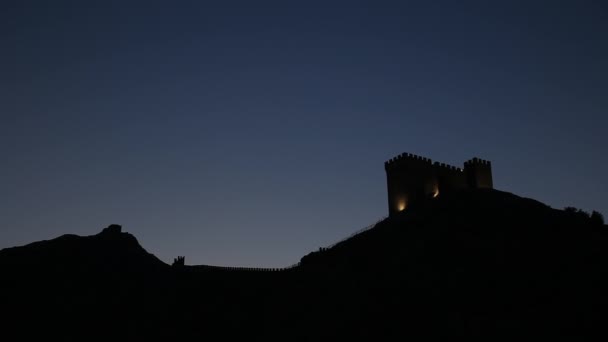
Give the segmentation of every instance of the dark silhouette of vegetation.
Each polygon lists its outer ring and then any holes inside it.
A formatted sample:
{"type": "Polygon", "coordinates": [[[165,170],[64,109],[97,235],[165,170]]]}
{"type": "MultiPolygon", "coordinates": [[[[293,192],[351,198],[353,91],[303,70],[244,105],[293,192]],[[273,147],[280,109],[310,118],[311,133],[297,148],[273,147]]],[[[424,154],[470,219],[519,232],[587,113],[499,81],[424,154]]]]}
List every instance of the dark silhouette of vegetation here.
{"type": "Polygon", "coordinates": [[[604,219],[603,215],[599,212],[595,211],[592,211],[592,213],[590,217],[591,221],[596,225],[600,225],[603,226],[604,224],[604,219]]]}
{"type": "Polygon", "coordinates": [[[586,211],[569,206],[570,207],[565,207],[564,210],[566,213],[580,217],[582,219],[589,219],[592,224],[599,226],[603,226],[604,224],[604,219],[603,215],[599,212],[594,210],[590,215],[587,211],[586,211]]]}
{"type": "Polygon", "coordinates": [[[579,215],[583,217],[589,218],[590,216],[591,215],[587,212],[581,209],[578,209],[574,207],[572,207],[568,206],[570,207],[565,207],[564,210],[565,211],[568,213],[579,215]]]}

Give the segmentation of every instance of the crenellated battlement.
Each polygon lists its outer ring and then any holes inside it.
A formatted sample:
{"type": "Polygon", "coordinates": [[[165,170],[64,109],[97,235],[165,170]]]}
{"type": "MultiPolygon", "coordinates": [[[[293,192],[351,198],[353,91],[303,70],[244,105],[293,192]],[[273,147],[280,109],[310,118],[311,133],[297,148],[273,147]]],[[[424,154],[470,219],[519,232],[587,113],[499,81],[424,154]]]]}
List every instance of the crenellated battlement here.
{"type": "Polygon", "coordinates": [[[404,165],[409,165],[412,163],[419,163],[432,164],[432,160],[428,158],[413,154],[409,153],[403,153],[393,158],[392,158],[385,162],[385,168],[398,167],[404,165]]]}
{"type": "Polygon", "coordinates": [[[435,168],[447,170],[447,171],[462,172],[463,170],[464,169],[455,166],[443,163],[438,162],[434,162],[433,165],[435,168]]]}
{"type": "Polygon", "coordinates": [[[491,166],[491,162],[487,160],[482,159],[475,157],[471,159],[467,161],[466,160],[464,164],[465,166],[470,165],[484,165],[491,166]]]}
{"type": "Polygon", "coordinates": [[[404,210],[412,203],[425,198],[433,198],[442,193],[465,188],[493,188],[491,165],[490,161],[475,157],[465,162],[463,168],[439,162],[434,162],[429,158],[409,153],[403,153],[385,162],[385,169],[387,173],[387,182],[389,201],[389,214],[391,215],[404,210]]]}

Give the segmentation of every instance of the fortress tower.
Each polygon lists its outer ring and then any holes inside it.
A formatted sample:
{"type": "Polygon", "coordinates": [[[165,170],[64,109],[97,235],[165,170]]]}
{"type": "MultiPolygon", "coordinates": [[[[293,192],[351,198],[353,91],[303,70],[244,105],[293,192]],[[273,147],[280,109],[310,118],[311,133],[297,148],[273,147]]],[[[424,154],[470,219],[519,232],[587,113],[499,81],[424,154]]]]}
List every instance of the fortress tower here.
{"type": "Polygon", "coordinates": [[[493,188],[491,163],[485,160],[474,158],[464,163],[464,169],[442,163],[432,161],[431,159],[407,153],[404,153],[385,162],[385,168],[387,175],[387,181],[389,216],[406,209],[408,205],[421,199],[437,197],[442,193],[467,188],[493,188]]]}

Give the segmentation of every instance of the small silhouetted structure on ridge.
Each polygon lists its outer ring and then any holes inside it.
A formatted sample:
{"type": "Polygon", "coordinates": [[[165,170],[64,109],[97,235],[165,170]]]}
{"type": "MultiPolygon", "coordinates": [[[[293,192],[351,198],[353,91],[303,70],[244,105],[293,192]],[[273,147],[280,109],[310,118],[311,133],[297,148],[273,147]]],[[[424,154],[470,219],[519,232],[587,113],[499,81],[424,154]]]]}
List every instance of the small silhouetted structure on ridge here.
{"type": "Polygon", "coordinates": [[[122,226],[117,224],[112,224],[102,230],[103,235],[104,234],[120,234],[122,231],[122,226]]]}
{"type": "Polygon", "coordinates": [[[387,177],[389,216],[404,210],[409,205],[418,200],[435,197],[442,193],[460,189],[493,188],[492,173],[490,161],[474,158],[465,162],[463,168],[432,161],[431,159],[407,153],[403,153],[385,162],[385,168],[387,177]]]}
{"type": "Polygon", "coordinates": [[[174,259],[172,266],[175,267],[181,267],[185,265],[185,256],[178,256],[178,257],[174,259]]]}

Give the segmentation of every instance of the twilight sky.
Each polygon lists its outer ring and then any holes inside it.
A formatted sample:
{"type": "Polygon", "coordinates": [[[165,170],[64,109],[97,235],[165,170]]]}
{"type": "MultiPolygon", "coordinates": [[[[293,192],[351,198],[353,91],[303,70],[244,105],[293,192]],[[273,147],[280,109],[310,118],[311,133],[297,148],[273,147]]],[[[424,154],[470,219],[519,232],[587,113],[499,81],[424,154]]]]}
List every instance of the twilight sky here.
{"type": "Polygon", "coordinates": [[[388,214],[383,161],[401,152],[411,152],[456,165],[474,156],[492,160],[495,188],[530,197],[559,208],[569,205],[608,214],[608,162],[604,148],[608,143],[608,5],[603,1],[264,1],[8,1],[0,4],[0,249],[66,234],[94,235],[110,223],[120,223],[149,251],[169,263],[176,255],[186,255],[186,263],[274,267],[292,264],[308,252],[336,241],[388,214]]]}

